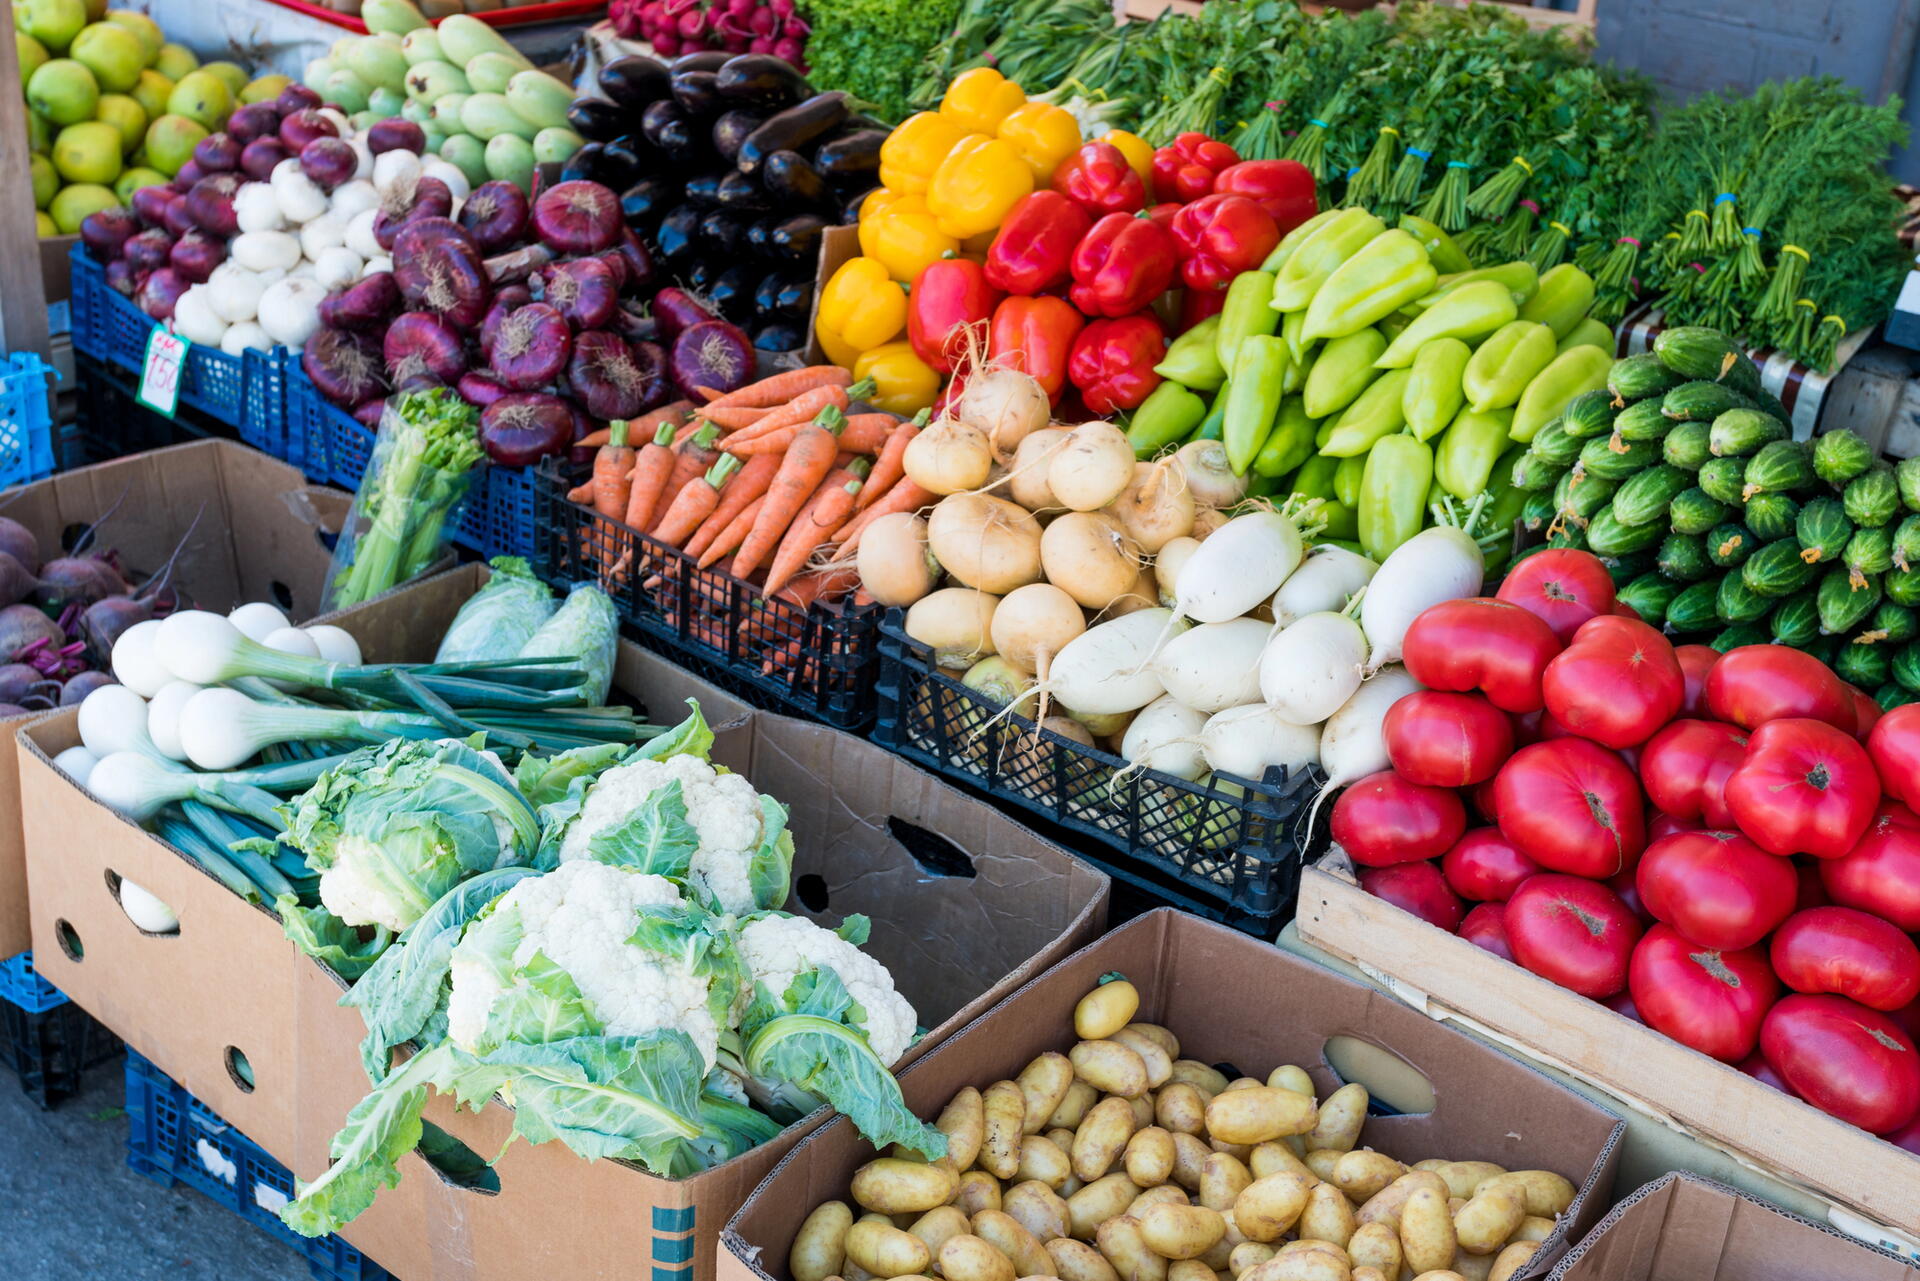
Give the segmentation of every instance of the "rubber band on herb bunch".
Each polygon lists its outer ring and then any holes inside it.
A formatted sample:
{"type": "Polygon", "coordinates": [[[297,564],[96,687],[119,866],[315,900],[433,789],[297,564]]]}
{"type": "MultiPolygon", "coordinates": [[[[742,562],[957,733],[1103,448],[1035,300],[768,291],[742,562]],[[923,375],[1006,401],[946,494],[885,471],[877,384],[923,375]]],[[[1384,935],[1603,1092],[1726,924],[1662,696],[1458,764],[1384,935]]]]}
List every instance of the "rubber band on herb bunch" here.
{"type": "Polygon", "coordinates": [[[1449,160],[1441,178],[1420,208],[1419,215],[1451,234],[1466,230],[1470,221],[1467,204],[1470,164],[1464,161],[1449,160]]]}
{"type": "Polygon", "coordinates": [[[1741,239],[1741,221],[1737,207],[1737,196],[1733,193],[1724,191],[1716,195],[1713,202],[1710,223],[1710,247],[1719,252],[1726,253],[1736,249],[1741,239]]]}
{"type": "Polygon", "coordinates": [[[1475,217],[1490,221],[1502,219],[1509,213],[1534,171],[1534,167],[1524,155],[1515,155],[1510,161],[1466,197],[1466,209],[1475,217]]]}
{"type": "Polygon", "coordinates": [[[1541,275],[1565,261],[1567,248],[1574,234],[1565,222],[1550,219],[1536,234],[1525,256],[1541,275]]]}
{"type": "Polygon", "coordinates": [[[1783,243],[1776,258],[1768,286],[1754,313],[1755,318],[1773,324],[1788,324],[1793,319],[1794,301],[1799,294],[1812,258],[1806,249],[1796,244],[1783,243]]]}
{"type": "Polygon", "coordinates": [[[1325,117],[1308,116],[1305,127],[1295,136],[1284,157],[1296,161],[1308,169],[1318,183],[1327,180],[1326,143],[1327,135],[1333,127],[1330,121],[1338,119],[1345,109],[1349,91],[1343,87],[1335,96],[1332,103],[1325,113],[1325,117]]]}
{"type": "Polygon", "coordinates": [[[1345,202],[1376,210],[1386,199],[1390,166],[1396,163],[1401,135],[1396,127],[1384,125],[1379,128],[1368,153],[1349,179],[1345,202]]]}
{"type": "Polygon", "coordinates": [[[1263,104],[1264,110],[1255,113],[1255,118],[1243,125],[1231,140],[1231,144],[1243,160],[1268,160],[1280,158],[1285,148],[1286,137],[1281,114],[1285,104],[1283,100],[1272,100],[1263,104]]]}

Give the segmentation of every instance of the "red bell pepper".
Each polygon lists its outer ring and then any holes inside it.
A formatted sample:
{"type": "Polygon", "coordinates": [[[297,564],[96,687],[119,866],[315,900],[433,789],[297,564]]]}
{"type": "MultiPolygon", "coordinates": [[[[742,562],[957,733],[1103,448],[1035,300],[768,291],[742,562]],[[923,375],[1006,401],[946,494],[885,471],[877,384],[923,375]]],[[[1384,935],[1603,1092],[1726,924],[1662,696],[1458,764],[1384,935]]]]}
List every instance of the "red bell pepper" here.
{"type": "Polygon", "coordinates": [[[1051,400],[1057,401],[1066,385],[1069,356],[1075,340],[1086,323],[1085,318],[1064,300],[1053,296],[1030,297],[1012,296],[1003,300],[994,311],[990,327],[989,354],[999,364],[1029,374],[1042,386],[1051,400]]]}
{"type": "Polygon", "coordinates": [[[1123,317],[1148,306],[1171,285],[1178,261],[1175,241],[1170,232],[1148,218],[1114,212],[1101,218],[1074,251],[1071,266],[1074,283],[1068,294],[1073,304],[1087,316],[1123,317]]]}
{"type": "Polygon", "coordinates": [[[1217,174],[1212,190],[1214,194],[1244,196],[1261,205],[1275,221],[1282,237],[1318,212],[1315,181],[1310,170],[1292,159],[1244,161],[1231,166],[1217,174]]]}
{"type": "Polygon", "coordinates": [[[1112,144],[1095,140],[1085,144],[1054,171],[1051,187],[1096,217],[1111,213],[1134,213],[1144,208],[1146,201],[1145,183],[1129,164],[1124,154],[1112,144]]]}
{"type": "Polygon", "coordinates": [[[1153,367],[1164,359],[1167,345],[1161,325],[1151,312],[1091,321],[1074,341],[1068,365],[1068,376],[1080,392],[1088,411],[1102,416],[1138,407],[1163,380],[1153,367]]]}
{"type": "Polygon", "coordinates": [[[1184,206],[1180,202],[1170,201],[1151,205],[1145,211],[1145,215],[1157,225],[1170,231],[1174,220],[1184,206]]]}
{"type": "Polygon", "coordinates": [[[1237,274],[1256,269],[1278,243],[1281,235],[1273,217],[1251,198],[1235,195],[1208,195],[1185,206],[1174,220],[1172,233],[1181,261],[1182,279],[1191,290],[1224,290],[1237,274]]]}
{"type": "Polygon", "coordinates": [[[1092,227],[1092,217],[1076,203],[1057,192],[1044,190],[1032,193],[1014,205],[987,252],[984,268],[987,283],[1010,294],[1033,295],[1069,280],[1072,253],[1092,227]]]}
{"type": "Polygon", "coordinates": [[[972,260],[951,255],[928,264],[915,279],[909,295],[908,338],[915,354],[931,368],[949,374],[965,354],[973,332],[985,329],[1003,293],[988,283],[983,268],[972,260]]]}
{"type": "Polygon", "coordinates": [[[1184,333],[1203,321],[1222,312],[1226,301],[1227,290],[1206,290],[1184,289],[1181,293],[1181,304],[1179,314],[1179,332],[1184,333]]]}
{"type": "Polygon", "coordinates": [[[1198,131],[1178,134],[1173,142],[1155,151],[1151,167],[1154,194],[1158,201],[1189,203],[1211,193],[1217,174],[1241,160],[1233,148],[1198,131]]]}

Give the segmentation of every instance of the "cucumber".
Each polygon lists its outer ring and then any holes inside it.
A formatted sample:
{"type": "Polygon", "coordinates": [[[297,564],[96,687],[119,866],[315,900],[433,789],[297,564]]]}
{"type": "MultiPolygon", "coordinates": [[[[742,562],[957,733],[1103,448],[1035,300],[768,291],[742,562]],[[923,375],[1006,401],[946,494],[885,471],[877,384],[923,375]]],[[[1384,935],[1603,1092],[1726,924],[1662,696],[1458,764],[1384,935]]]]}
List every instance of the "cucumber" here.
{"type": "Polygon", "coordinates": [[[1767,444],[1788,438],[1790,434],[1785,424],[1761,411],[1748,408],[1733,408],[1713,418],[1709,438],[1710,452],[1715,456],[1746,456],[1754,453],[1767,444]]]}
{"type": "Polygon", "coordinates": [[[1537,533],[1546,529],[1559,510],[1552,492],[1539,491],[1529,494],[1522,508],[1520,519],[1523,526],[1529,533],[1537,533]]]}
{"type": "Polygon", "coordinates": [[[1661,400],[1661,410],[1666,417],[1676,420],[1713,420],[1732,409],[1751,405],[1746,398],[1725,385],[1710,381],[1687,382],[1667,392],[1661,400]]]}
{"type": "Polygon", "coordinates": [[[1743,502],[1745,460],[1733,458],[1711,460],[1703,465],[1696,474],[1696,482],[1707,495],[1725,504],[1739,504],[1743,502]]]}
{"type": "Polygon", "coordinates": [[[1742,501],[1746,501],[1760,493],[1787,493],[1807,487],[1814,481],[1810,451],[1803,443],[1786,440],[1770,442],[1747,460],[1743,475],[1742,501]]]}
{"type": "Polygon", "coordinates": [[[1713,637],[1707,644],[1724,654],[1732,649],[1768,643],[1771,635],[1763,624],[1749,621],[1729,626],[1713,637]]]}
{"type": "Polygon", "coordinates": [[[1906,516],[1892,534],[1891,552],[1894,565],[1901,569],[1920,568],[1920,514],[1906,516]]]}
{"type": "Polygon", "coordinates": [[[1596,555],[1602,566],[1607,570],[1617,590],[1653,569],[1653,554],[1648,549],[1619,555],[1596,555]]]}
{"type": "Polygon", "coordinates": [[[1792,538],[1800,505],[1796,500],[1781,494],[1757,494],[1745,506],[1744,521],[1763,542],[1792,538]]]}
{"type": "Polygon", "coordinates": [[[1764,544],[1742,563],[1740,576],[1747,589],[1759,596],[1776,599],[1787,596],[1808,585],[1814,578],[1818,568],[1800,559],[1798,544],[1789,538],[1764,544]]]}
{"type": "Polygon", "coordinates": [[[1758,366],[1745,351],[1737,351],[1735,358],[1724,370],[1718,381],[1751,398],[1769,395],[1764,389],[1761,372],[1758,366]]]}
{"type": "Polygon", "coordinates": [[[1666,329],[1654,337],[1652,352],[1665,367],[1686,378],[1712,380],[1721,378],[1744,353],[1732,339],[1716,330],[1701,326],[1678,326],[1666,329]]]}
{"type": "Polygon", "coordinates": [[[1612,514],[1622,525],[1635,526],[1658,522],[1668,529],[1669,504],[1680,494],[1693,488],[1693,476],[1684,470],[1661,463],[1641,471],[1624,481],[1614,495],[1611,505],[1612,514]]]}
{"type": "Polygon", "coordinates": [[[1529,446],[1529,453],[1558,468],[1570,467],[1579,456],[1583,446],[1582,438],[1571,435],[1552,423],[1538,432],[1529,446]]]}
{"type": "Polygon", "coordinates": [[[1566,469],[1564,465],[1551,463],[1529,451],[1516,459],[1511,470],[1511,482],[1515,488],[1531,492],[1550,490],[1561,474],[1566,469]]]}
{"type": "Polygon", "coordinates": [[[1917,695],[1894,682],[1889,681],[1875,690],[1873,696],[1884,712],[1920,699],[1920,695],[1917,695]]]}
{"type": "Polygon", "coordinates": [[[1619,522],[1610,508],[1595,514],[1586,531],[1586,541],[1589,549],[1601,556],[1617,556],[1653,548],[1659,543],[1668,531],[1666,526],[1658,521],[1636,526],[1629,526],[1619,522]]]}
{"type": "Polygon", "coordinates": [[[1828,569],[1821,579],[1816,594],[1821,627],[1826,634],[1848,633],[1869,616],[1880,603],[1882,592],[1877,579],[1853,576],[1845,567],[1836,565],[1828,569]]]}
{"type": "Polygon", "coordinates": [[[1675,425],[1675,421],[1663,413],[1659,402],[1648,400],[1638,402],[1619,412],[1613,420],[1614,432],[1623,439],[1633,441],[1662,439],[1675,425]]]}
{"type": "Polygon", "coordinates": [[[1846,429],[1837,429],[1819,436],[1814,442],[1814,467],[1819,478],[1838,488],[1866,472],[1876,458],[1873,449],[1858,435],[1846,429]]]}
{"type": "Polygon", "coordinates": [[[1842,554],[1842,561],[1850,571],[1863,575],[1884,573],[1893,567],[1891,543],[1891,535],[1887,529],[1870,527],[1857,530],[1848,541],[1842,554]]]}
{"type": "Polygon", "coordinates": [[[1567,434],[1583,438],[1608,433],[1616,413],[1608,391],[1595,389],[1584,392],[1570,401],[1562,412],[1562,427],[1567,434]]]}
{"type": "Polygon", "coordinates": [[[1547,537],[1547,546],[1554,548],[1568,548],[1582,550],[1587,548],[1585,526],[1574,521],[1565,521],[1547,537]]]}
{"type": "Polygon", "coordinates": [[[1613,437],[1598,437],[1585,442],[1580,453],[1580,461],[1589,475],[1616,480],[1622,480],[1657,461],[1660,455],[1660,445],[1656,442],[1648,441],[1632,442],[1620,441],[1613,437]]]}
{"type": "Polygon", "coordinates": [[[1845,644],[1844,637],[1823,635],[1801,648],[1806,653],[1830,667],[1845,644]]]}
{"type": "Polygon", "coordinates": [[[1711,424],[1703,422],[1676,423],[1663,440],[1663,460],[1669,464],[1695,472],[1713,456],[1710,447],[1711,424]]]}
{"type": "Polygon", "coordinates": [[[1556,512],[1585,526],[1595,514],[1609,505],[1619,485],[1615,481],[1585,475],[1576,469],[1564,474],[1552,492],[1556,512]]]}
{"type": "Polygon", "coordinates": [[[1883,576],[1882,587],[1888,599],[1904,607],[1920,607],[1920,566],[1906,570],[1894,569],[1883,576]]]}
{"type": "Polygon", "coordinates": [[[1697,534],[1671,533],[1662,541],[1656,555],[1656,564],[1660,571],[1678,583],[1684,584],[1696,582],[1712,573],[1715,568],[1707,556],[1703,538],[1697,534]]]}
{"type": "Polygon", "coordinates": [[[1857,525],[1877,527],[1890,523],[1899,511],[1901,503],[1898,485],[1893,468],[1880,461],[1848,484],[1842,494],[1843,505],[1847,514],[1857,525]]]}
{"type": "Polygon", "coordinates": [[[1657,356],[1649,352],[1616,361],[1608,373],[1607,390],[1623,405],[1651,397],[1657,398],[1683,381],[1683,377],[1665,366],[1657,356]]]}
{"type": "Polygon", "coordinates": [[[1767,618],[1775,642],[1797,648],[1814,640],[1820,633],[1821,623],[1816,590],[1803,590],[1779,602],[1767,618]]]}
{"type": "Polygon", "coordinates": [[[1884,599],[1868,621],[1867,630],[1880,633],[1885,641],[1892,643],[1904,643],[1913,639],[1920,631],[1920,614],[1913,609],[1884,599]]]}
{"type": "Polygon", "coordinates": [[[1920,458],[1909,458],[1900,462],[1896,468],[1896,476],[1897,486],[1902,503],[1909,511],[1920,512],[1920,458]]]}
{"type": "Polygon", "coordinates": [[[1735,507],[1711,497],[1697,486],[1685,490],[1673,497],[1669,503],[1668,514],[1672,530],[1685,534],[1703,534],[1735,515],[1735,507]]]}
{"type": "Polygon", "coordinates": [[[1645,620],[1663,619],[1672,600],[1680,594],[1682,586],[1658,572],[1644,572],[1616,592],[1616,599],[1630,606],[1645,620]]]}
{"type": "Polygon", "coordinates": [[[1802,549],[1803,555],[1812,563],[1818,564],[1838,557],[1855,527],[1846,517],[1841,502],[1830,497],[1817,497],[1803,506],[1796,520],[1794,534],[1802,549]]]}
{"type": "Polygon", "coordinates": [[[1705,536],[1704,543],[1709,558],[1714,564],[1723,568],[1732,568],[1741,565],[1756,548],[1758,543],[1751,531],[1739,524],[1725,523],[1714,528],[1705,536]]]}
{"type": "Polygon", "coordinates": [[[1705,580],[1688,586],[1670,601],[1665,616],[1666,626],[1674,632],[1684,634],[1710,630],[1718,625],[1717,600],[1719,585],[1718,580],[1705,580]]]}
{"type": "Polygon", "coordinates": [[[1901,686],[1911,692],[1920,693],[1920,645],[1910,644],[1904,646],[1894,655],[1891,666],[1891,677],[1901,686]]]}
{"type": "Polygon", "coordinates": [[[1842,646],[1833,663],[1834,670],[1842,679],[1862,688],[1873,688],[1887,682],[1891,674],[1892,658],[1891,646],[1883,643],[1849,643],[1842,646]]]}

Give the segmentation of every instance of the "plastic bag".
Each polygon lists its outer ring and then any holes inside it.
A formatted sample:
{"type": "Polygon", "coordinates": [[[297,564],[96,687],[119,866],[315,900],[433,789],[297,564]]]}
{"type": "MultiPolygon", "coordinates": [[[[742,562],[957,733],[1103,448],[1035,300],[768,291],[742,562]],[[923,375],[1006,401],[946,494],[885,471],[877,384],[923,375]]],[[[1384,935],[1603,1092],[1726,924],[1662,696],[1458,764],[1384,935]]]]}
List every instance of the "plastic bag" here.
{"type": "Polygon", "coordinates": [[[520,651],[520,657],[562,656],[574,660],[573,665],[588,673],[581,688],[589,706],[604,706],[610,691],[617,649],[618,619],[615,607],[605,592],[590,583],[576,586],[561,607],[546,621],[520,651]]]}
{"type": "Polygon", "coordinates": [[[493,573],[488,583],[462,605],[446,632],[434,658],[436,664],[513,658],[560,606],[550,590],[533,575],[527,562],[519,557],[495,557],[490,563],[493,573]]]}

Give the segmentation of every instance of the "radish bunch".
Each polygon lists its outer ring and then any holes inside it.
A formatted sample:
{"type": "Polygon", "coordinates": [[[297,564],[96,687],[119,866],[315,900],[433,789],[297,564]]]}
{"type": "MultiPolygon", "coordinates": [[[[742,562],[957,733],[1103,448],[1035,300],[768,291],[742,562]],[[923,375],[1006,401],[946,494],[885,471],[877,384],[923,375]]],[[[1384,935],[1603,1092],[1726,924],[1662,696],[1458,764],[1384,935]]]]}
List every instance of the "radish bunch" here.
{"type": "Polygon", "coordinates": [[[614,0],[610,12],[617,32],[622,38],[645,40],[662,58],[705,49],[717,49],[732,53],[771,53],[806,71],[804,48],[809,26],[795,11],[795,0],[614,0]]]}

